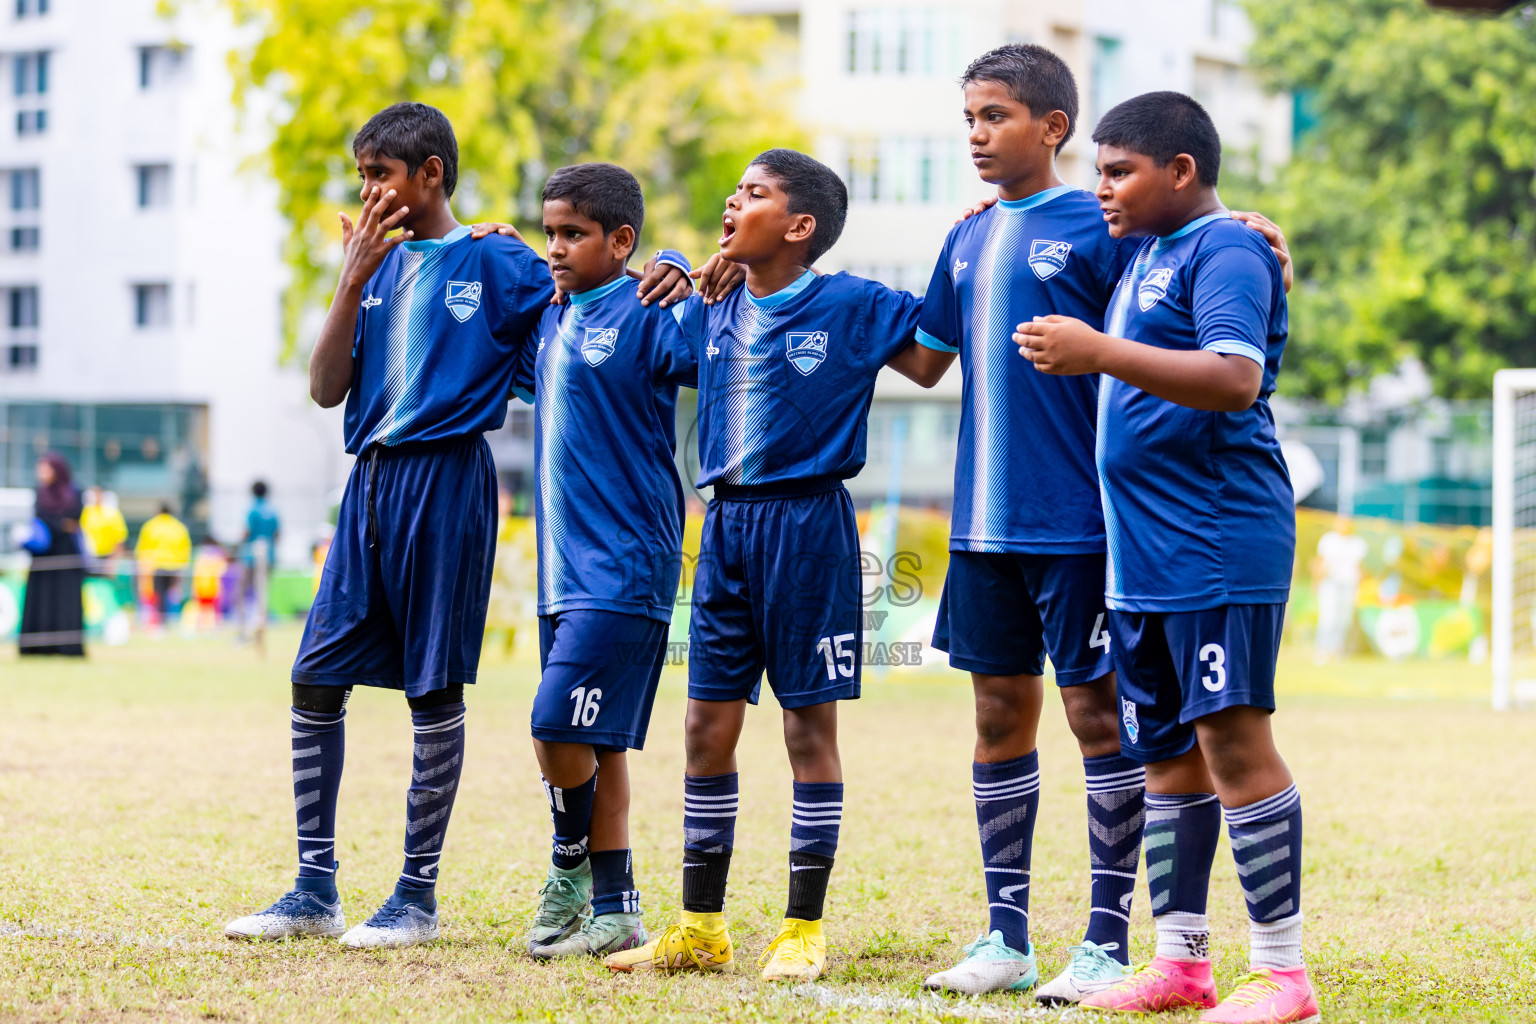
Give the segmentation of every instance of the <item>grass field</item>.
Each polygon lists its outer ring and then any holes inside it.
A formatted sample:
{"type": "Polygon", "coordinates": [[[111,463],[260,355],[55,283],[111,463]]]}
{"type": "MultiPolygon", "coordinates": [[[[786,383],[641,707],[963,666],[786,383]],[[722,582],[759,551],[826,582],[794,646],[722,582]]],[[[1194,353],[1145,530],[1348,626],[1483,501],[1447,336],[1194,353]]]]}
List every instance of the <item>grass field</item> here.
{"type": "MultiPolygon", "coordinates": [[[[488,664],[471,696],[467,764],[438,887],[445,938],[429,948],[354,954],[327,940],[255,945],[225,941],[222,924],[279,896],[294,873],[284,637],[268,663],[209,641],[138,641],[79,664],[0,662],[0,1020],[762,1021],[1058,1018],[1021,998],[939,999],[920,992],[921,977],[951,960],[985,920],[969,784],[970,692],[957,675],[920,683],[866,682],[866,698],[843,709],[847,810],[828,908],[831,968],[822,985],[797,989],[765,987],[751,970],[714,978],[612,976],[595,963],[534,964],[521,954],[520,937],[548,856],[548,820],[526,731],[535,675],[526,664],[488,664]]],[[[1486,672],[1455,664],[1355,662],[1320,670],[1298,661],[1284,664],[1278,734],[1305,797],[1307,840],[1305,883],[1309,962],[1327,1021],[1536,1021],[1536,717],[1486,711],[1486,672]]],[[[351,706],[339,827],[340,880],[350,923],[372,912],[398,871],[410,747],[408,715],[398,694],[360,690],[351,706]]],[[[783,906],[790,784],[772,700],[750,714],[742,752],[742,808],[728,909],[744,969],[773,934],[783,906]]],[[[1085,921],[1087,885],[1081,764],[1053,699],[1042,734],[1042,816],[1034,847],[1033,918],[1043,973],[1055,973],[1085,921]]],[[[669,673],[658,701],[648,749],[633,761],[636,871],[650,924],[662,925],[676,914],[680,852],[682,675],[669,673]]],[[[1210,902],[1222,986],[1246,966],[1243,904],[1224,839],[1210,902]]],[[[1137,958],[1151,956],[1151,929],[1141,886],[1133,926],[1137,958]]]]}

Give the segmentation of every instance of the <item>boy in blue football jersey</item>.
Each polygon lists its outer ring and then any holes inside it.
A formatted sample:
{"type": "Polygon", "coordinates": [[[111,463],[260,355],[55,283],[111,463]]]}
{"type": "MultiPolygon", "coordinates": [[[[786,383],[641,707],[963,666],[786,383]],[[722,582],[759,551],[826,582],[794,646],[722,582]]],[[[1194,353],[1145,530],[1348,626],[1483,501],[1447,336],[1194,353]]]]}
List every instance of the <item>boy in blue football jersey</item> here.
{"type": "Polygon", "coordinates": [[[754,159],[725,208],[720,255],[747,268],[746,285],[710,306],[697,297],[674,309],[698,355],[700,486],[713,486],[695,577],[690,638],[684,825],[683,911],[680,922],[640,949],[614,954],[605,961],[615,970],[727,970],[734,956],[723,912],[738,800],[735,752],[748,703],[756,703],[764,670],[781,706],[793,780],[789,896],[783,927],[762,956],[765,980],[813,980],[826,968],[821,916],[841,820],[843,788],[836,739],[837,701],[859,696],[862,644],[858,538],[851,501],[842,481],[858,472],[865,460],[865,428],[876,375],[884,364],[908,373],[920,304],[916,298],[849,275],[819,276],[808,268],[837,240],[847,213],[847,189],[831,169],[798,152],[771,149],[754,159]]]}
{"type": "Polygon", "coordinates": [[[1271,737],[1275,667],[1295,550],[1294,500],[1269,404],[1288,333],[1283,271],[1266,244],[1231,218],[1216,195],[1221,143],[1207,112],[1185,95],[1164,91],[1136,97],[1106,113],[1094,132],[1101,178],[1097,194],[1112,236],[1142,240],[1116,288],[1105,332],[1075,317],[1049,316],[1019,325],[1015,338],[1034,367],[1050,374],[1102,374],[1097,459],[1109,549],[1107,596],[1121,707],[1122,750],[1147,769],[1147,863],[1159,946],[1149,967],[1082,1001],[1084,1006],[1142,1014],[1202,1005],[1211,1024],[1287,1023],[1318,1020],[1318,1008],[1302,961],[1300,892],[1302,819],[1298,791],[1271,737]],[[1252,971],[1218,1007],[1209,956],[1206,898],[1223,810],[1250,918],[1252,971]]]}
{"type": "MultiPolygon", "coordinates": [[[[543,218],[550,272],[567,302],[546,309],[520,360],[515,389],[536,401],[536,491],[541,679],[532,712],[532,731],[554,824],[552,864],[527,941],[534,958],[609,954],[645,942],[628,840],[629,786],[625,751],[642,748],[661,669],[680,575],[683,495],[674,457],[677,387],[697,385],[697,362],[670,310],[643,302],[625,272],[644,220],[644,199],[637,179],[617,165],[592,163],[557,170],[543,189],[543,218]]],[[[664,252],[658,259],[689,269],[676,253],[664,252]]]]}
{"type": "Polygon", "coordinates": [[[356,226],[343,214],[344,258],[339,287],[310,360],[311,396],[324,408],[346,401],[346,450],[358,457],[340,508],[338,525],[293,669],[292,752],[300,870],[293,889],[266,910],[230,923],[226,935],[270,939],[302,935],[340,935],[349,947],[401,946],[427,941],[438,935],[435,880],[465,752],[463,687],[475,680],[488,597],[495,524],[496,475],[482,433],[503,423],[515,354],[553,295],[548,268],[522,241],[506,237],[473,244],[449,207],[457,179],[457,146],[452,127],[440,112],[423,104],[402,102],[374,115],[353,140],[365,207],[356,226]],[[404,690],[411,711],[415,740],[403,867],[393,894],[368,921],[347,931],[335,881],[335,809],[343,760],[345,704],[354,684],[404,690]]]}
{"type": "Polygon", "coordinates": [[[977,732],[972,778],[990,922],[959,964],[928,979],[926,985],[970,994],[1034,986],[1038,976],[1028,924],[1032,840],[1038,811],[1039,769],[1036,742],[1043,697],[1043,661],[1049,652],[1069,725],[1080,745],[1086,779],[1092,904],[1086,933],[1064,970],[1034,994],[1043,1003],[1072,1003],[1123,978],[1129,971],[1128,922],[1142,835],[1144,770],[1120,752],[1116,695],[1104,601],[1105,537],[1094,454],[1099,384],[1095,376],[1047,377],[1019,360],[1011,337],[1015,324],[1041,314],[1065,314],[1099,327],[1112,292],[1137,243],[1111,238],[1093,195],[1062,183],[1054,159],[1073,133],[1078,112],[1078,90],[1068,65],[1043,46],[1011,44],[983,54],[962,75],[969,140],[978,175],[999,189],[996,205],[957,225],[946,240],[925,297],[919,343],[936,376],[958,357],[964,374],[949,566],[933,643],[974,680],[977,732]]]}

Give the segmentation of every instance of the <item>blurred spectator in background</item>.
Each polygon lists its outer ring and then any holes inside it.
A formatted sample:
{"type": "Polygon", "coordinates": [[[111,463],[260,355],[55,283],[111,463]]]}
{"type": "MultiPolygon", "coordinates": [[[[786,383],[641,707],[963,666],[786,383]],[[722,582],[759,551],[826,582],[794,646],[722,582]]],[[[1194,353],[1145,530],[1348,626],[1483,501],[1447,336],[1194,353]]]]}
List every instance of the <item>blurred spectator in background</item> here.
{"type": "Polygon", "coordinates": [[[128,530],[123,516],[117,505],[116,496],[98,486],[92,486],[86,490],[84,507],[80,517],[80,529],[87,542],[90,554],[99,560],[106,560],[119,553],[128,538],[128,530]]]}
{"type": "Polygon", "coordinates": [[[167,621],[181,591],[179,584],[187,569],[191,558],[191,539],[187,528],[173,515],[169,504],[162,503],[159,513],[146,522],[140,531],[135,550],[138,567],[151,610],[150,625],[162,625],[167,621]]]}
{"type": "Polygon", "coordinates": [[[32,562],[26,586],[19,636],[19,652],[23,655],[45,655],[84,656],[83,590],[84,572],[80,535],[81,497],[72,482],[69,464],[57,453],[47,453],[36,464],[35,517],[47,533],[47,545],[32,549],[32,562]]]}
{"type": "Polygon", "coordinates": [[[1319,540],[1316,557],[1311,567],[1318,608],[1318,622],[1314,647],[1315,660],[1319,663],[1343,656],[1355,615],[1357,596],[1361,580],[1362,564],[1368,553],[1368,542],[1354,534],[1353,520],[1341,515],[1335,522],[1335,526],[1319,540]]]}
{"type": "Polygon", "coordinates": [[[217,629],[220,621],[220,607],[224,576],[229,560],[223,547],[210,536],[203,538],[192,564],[192,579],[191,583],[194,619],[194,627],[197,632],[211,632],[217,629]]]}
{"type": "Polygon", "coordinates": [[[269,582],[275,558],[275,550],[281,527],[280,519],[268,501],[268,487],[264,481],[258,480],[252,486],[253,501],[247,516],[247,526],[243,544],[244,569],[240,593],[241,603],[237,640],[242,643],[253,636],[258,653],[265,654],[265,632],[269,614],[269,582]]]}

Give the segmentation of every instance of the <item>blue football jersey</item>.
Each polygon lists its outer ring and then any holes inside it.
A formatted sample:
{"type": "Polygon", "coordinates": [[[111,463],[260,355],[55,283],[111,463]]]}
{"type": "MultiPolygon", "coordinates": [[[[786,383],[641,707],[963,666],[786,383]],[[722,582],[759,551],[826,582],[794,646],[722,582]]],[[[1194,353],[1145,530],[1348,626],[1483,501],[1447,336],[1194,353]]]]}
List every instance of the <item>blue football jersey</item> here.
{"type": "Polygon", "coordinates": [[[535,403],[536,516],[539,557],[538,614],[544,616],[575,609],[612,611],[670,621],[679,580],[684,512],[682,487],[674,461],[677,387],[697,385],[697,360],[670,311],[640,304],[633,280],[622,276],[606,286],[570,296],[566,305],[547,307],[519,362],[517,392],[531,390],[535,403]]]}
{"type": "Polygon", "coordinates": [[[1235,413],[1206,412],[1171,403],[1106,375],[1101,384],[1097,451],[1109,548],[1107,602],[1111,609],[1135,612],[1191,611],[1231,604],[1281,603],[1288,599],[1295,547],[1294,498],[1267,397],[1273,392],[1287,335],[1287,308],[1280,265],[1261,235],[1222,213],[1197,219],[1172,235],[1144,240],[1119,283],[1111,305],[1107,333],[1164,349],[1210,351],[1251,359],[1264,368],[1260,395],[1249,409],[1235,413]]]}
{"type": "Polygon", "coordinates": [[[808,271],[791,285],[769,297],[755,298],[744,285],[711,307],[695,296],[673,308],[685,334],[698,353],[700,486],[722,484],[750,486],[830,476],[845,479],[857,474],[866,461],[867,417],[879,369],[914,340],[922,302],[913,295],[844,273],[822,277],[808,271]]]}
{"type": "Polygon", "coordinates": [[[924,300],[919,342],[940,351],[958,352],[962,373],[962,405],[956,466],[950,551],[1051,554],[1103,552],[1105,536],[1094,453],[1099,384],[1097,376],[1052,376],[1035,370],[1011,339],[1015,326],[1052,313],[1080,319],[1100,330],[1110,296],[1136,245],[1110,238],[1096,199],[1085,191],[1061,185],[1019,201],[1005,201],[954,226],[946,240],[924,300]]]}
{"type": "Polygon", "coordinates": [[[404,242],[390,252],[365,288],[354,339],[354,374],[345,409],[346,452],[358,454],[371,445],[442,440],[497,429],[503,424],[516,353],[547,305],[553,286],[545,261],[519,240],[497,234],[478,241],[469,238],[469,227],[459,226],[442,239],[404,242]]]}

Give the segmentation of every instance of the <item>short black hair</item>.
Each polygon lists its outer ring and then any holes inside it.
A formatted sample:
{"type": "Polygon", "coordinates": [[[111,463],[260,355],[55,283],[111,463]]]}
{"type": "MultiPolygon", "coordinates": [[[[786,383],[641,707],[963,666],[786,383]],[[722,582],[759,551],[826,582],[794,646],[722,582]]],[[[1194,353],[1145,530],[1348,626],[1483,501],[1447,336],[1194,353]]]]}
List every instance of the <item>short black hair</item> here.
{"type": "Polygon", "coordinates": [[[832,169],[809,156],[794,150],[780,148],[766,151],[753,158],[749,166],[760,166],[774,177],[786,194],[788,212],[793,215],[810,214],[815,220],[816,226],[810,241],[807,262],[813,264],[837,242],[844,228],[848,206],[847,186],[832,169]]]}
{"type": "Polygon", "coordinates": [[[580,215],[600,224],[606,237],[622,226],[628,225],[635,231],[637,246],[645,215],[643,192],[637,179],[629,171],[610,163],[593,162],[568,166],[555,171],[544,184],[541,201],[567,200],[580,215]]]}
{"type": "Polygon", "coordinates": [[[996,48],[975,59],[960,77],[962,87],[981,81],[993,82],[1005,86],[1014,99],[1028,107],[1036,119],[1056,110],[1064,112],[1068,119],[1068,130],[1056,148],[1058,153],[1076,131],[1079,109],[1079,95],[1075,78],[1069,66],[1053,51],[1035,44],[1015,43],[996,48]]]}
{"type": "Polygon", "coordinates": [[[172,505],[169,502],[163,501],[159,504],[159,514],[173,515],[172,505]]]}
{"type": "Polygon", "coordinates": [[[1093,133],[1093,142],[1130,150],[1151,157],[1159,167],[1165,167],[1181,153],[1190,155],[1195,161],[1199,183],[1210,188],[1218,184],[1221,156],[1221,141],[1215,125],[1204,108],[1190,96],[1174,91],[1157,91],[1136,96],[1115,106],[1100,119],[1093,133]]]}
{"type": "Polygon", "coordinates": [[[264,480],[257,480],[252,484],[251,492],[255,498],[265,498],[268,492],[268,486],[264,480]]]}
{"type": "Polygon", "coordinates": [[[451,197],[456,189],[458,177],[458,147],[452,125],[443,113],[434,107],[418,102],[402,102],[390,106],[372,116],[353,138],[353,152],[356,157],[366,152],[385,158],[402,160],[406,165],[408,175],[414,175],[432,155],[439,157],[444,167],[443,188],[446,197],[451,197]]]}

